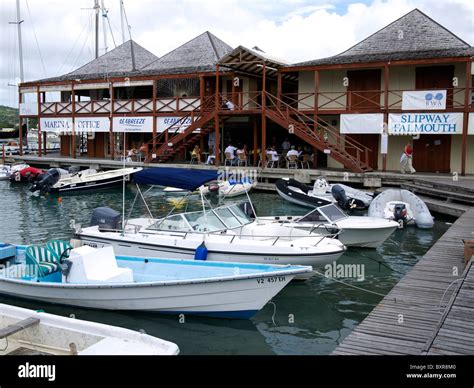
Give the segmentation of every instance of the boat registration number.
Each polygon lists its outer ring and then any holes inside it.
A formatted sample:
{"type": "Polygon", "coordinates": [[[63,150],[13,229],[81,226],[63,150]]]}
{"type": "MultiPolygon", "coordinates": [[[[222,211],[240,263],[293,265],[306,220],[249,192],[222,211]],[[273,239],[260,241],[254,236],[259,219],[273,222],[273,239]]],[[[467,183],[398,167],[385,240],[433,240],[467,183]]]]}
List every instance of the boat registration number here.
{"type": "Polygon", "coordinates": [[[286,281],[286,276],[274,276],[270,277],[262,278],[257,278],[257,284],[271,283],[284,282],[286,281]]]}

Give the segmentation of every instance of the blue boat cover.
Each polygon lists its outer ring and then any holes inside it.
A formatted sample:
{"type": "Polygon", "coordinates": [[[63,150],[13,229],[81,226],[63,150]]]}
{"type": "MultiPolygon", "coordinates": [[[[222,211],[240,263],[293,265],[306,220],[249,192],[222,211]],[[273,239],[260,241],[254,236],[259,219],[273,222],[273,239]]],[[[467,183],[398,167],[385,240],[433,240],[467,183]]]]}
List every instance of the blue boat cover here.
{"type": "Polygon", "coordinates": [[[138,184],[143,184],[164,186],[168,186],[193,191],[205,183],[218,179],[219,175],[217,171],[177,168],[151,168],[147,169],[144,169],[134,174],[134,182],[138,184]]]}

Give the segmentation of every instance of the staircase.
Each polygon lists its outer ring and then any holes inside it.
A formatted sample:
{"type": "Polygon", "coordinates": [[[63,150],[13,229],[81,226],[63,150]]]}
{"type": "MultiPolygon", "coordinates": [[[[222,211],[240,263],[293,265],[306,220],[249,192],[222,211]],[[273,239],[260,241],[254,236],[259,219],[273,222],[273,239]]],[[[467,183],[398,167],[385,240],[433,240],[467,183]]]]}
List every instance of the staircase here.
{"type": "Polygon", "coordinates": [[[179,120],[171,125],[152,139],[146,143],[150,151],[145,160],[150,163],[153,159],[153,154],[161,162],[165,162],[182,150],[191,145],[196,143],[200,138],[208,133],[213,129],[213,125],[210,125],[215,117],[214,105],[215,97],[210,95],[198,106],[186,115],[179,118],[179,120]],[[190,120],[191,124],[182,131],[182,125],[190,120]],[[200,128],[199,133],[194,133],[195,130],[200,128]]]}
{"type": "Polygon", "coordinates": [[[303,114],[296,109],[287,104],[270,93],[266,92],[266,107],[264,110],[265,116],[269,119],[283,127],[317,149],[323,152],[329,153],[330,157],[336,160],[352,171],[361,173],[373,171],[369,164],[369,154],[372,150],[358,142],[352,139],[347,138],[343,139],[336,128],[318,118],[317,124],[313,118],[303,114]],[[327,136],[313,129],[323,124],[327,136]]]}

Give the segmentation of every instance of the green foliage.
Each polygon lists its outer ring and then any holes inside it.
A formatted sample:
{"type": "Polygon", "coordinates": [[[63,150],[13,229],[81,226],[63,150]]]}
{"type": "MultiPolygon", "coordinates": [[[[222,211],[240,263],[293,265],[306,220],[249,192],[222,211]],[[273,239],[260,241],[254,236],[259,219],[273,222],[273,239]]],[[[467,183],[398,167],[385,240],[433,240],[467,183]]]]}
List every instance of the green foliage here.
{"type": "Polygon", "coordinates": [[[12,128],[17,126],[18,124],[18,109],[10,107],[0,105],[0,128],[12,128]]]}

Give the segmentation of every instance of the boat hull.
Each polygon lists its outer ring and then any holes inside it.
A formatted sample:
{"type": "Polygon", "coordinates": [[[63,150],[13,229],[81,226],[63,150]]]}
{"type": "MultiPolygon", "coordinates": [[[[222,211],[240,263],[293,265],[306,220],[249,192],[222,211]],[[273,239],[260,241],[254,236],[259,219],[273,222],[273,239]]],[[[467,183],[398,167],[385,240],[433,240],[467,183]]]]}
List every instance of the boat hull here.
{"type": "MultiPolygon", "coordinates": [[[[96,190],[109,189],[122,186],[124,181],[123,177],[116,177],[114,178],[105,179],[98,182],[84,182],[72,184],[62,187],[52,187],[51,190],[52,193],[64,193],[84,191],[92,190],[96,190]]],[[[130,181],[129,177],[124,180],[127,185],[130,181]]]]}

